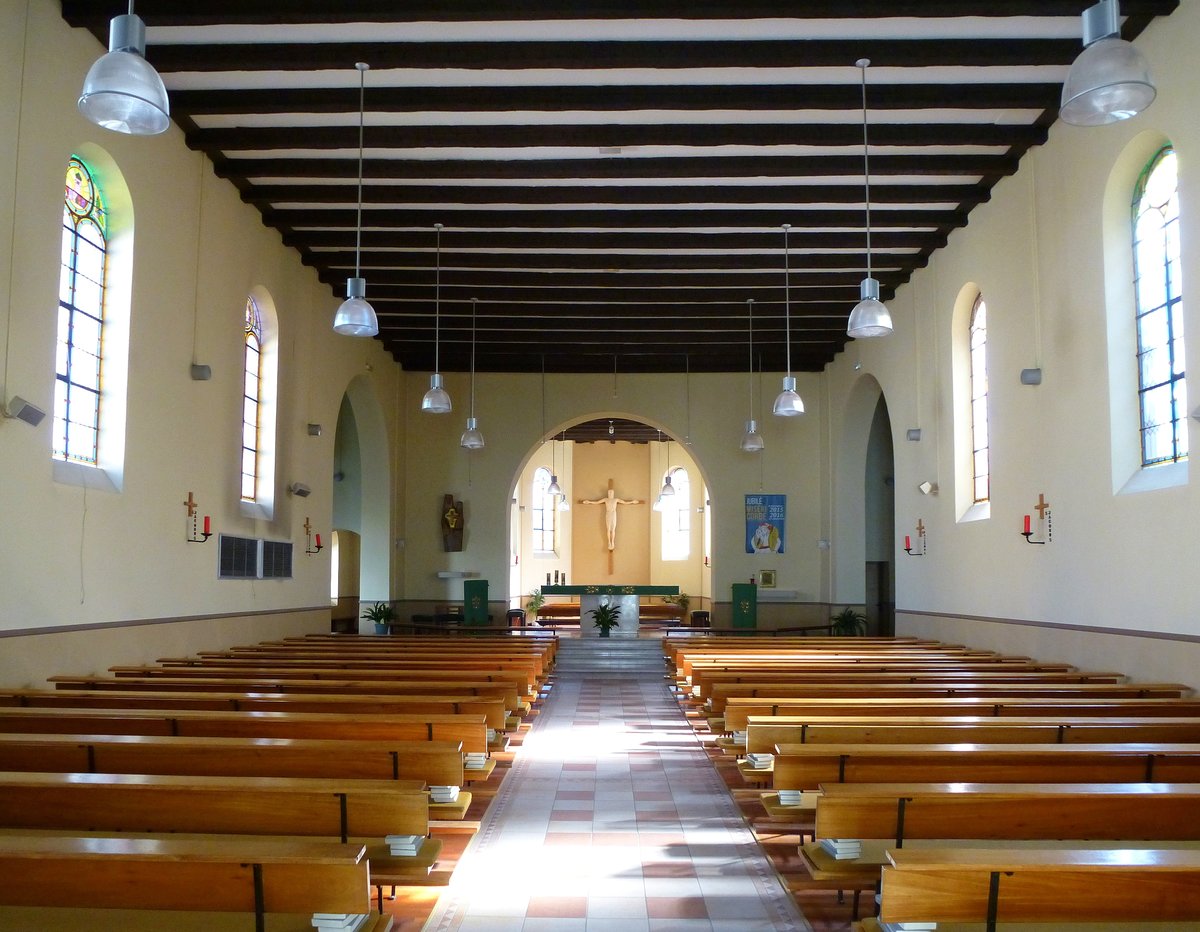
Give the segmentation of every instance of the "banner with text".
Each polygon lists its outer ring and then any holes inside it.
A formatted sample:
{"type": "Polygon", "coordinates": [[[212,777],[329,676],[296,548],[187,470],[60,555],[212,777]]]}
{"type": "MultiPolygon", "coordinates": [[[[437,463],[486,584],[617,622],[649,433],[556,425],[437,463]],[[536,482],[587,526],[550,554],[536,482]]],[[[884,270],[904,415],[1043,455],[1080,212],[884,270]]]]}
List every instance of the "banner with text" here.
{"type": "Polygon", "coordinates": [[[784,553],[785,531],[786,495],[778,494],[745,495],[746,533],[746,553],[765,554],[784,553]]]}

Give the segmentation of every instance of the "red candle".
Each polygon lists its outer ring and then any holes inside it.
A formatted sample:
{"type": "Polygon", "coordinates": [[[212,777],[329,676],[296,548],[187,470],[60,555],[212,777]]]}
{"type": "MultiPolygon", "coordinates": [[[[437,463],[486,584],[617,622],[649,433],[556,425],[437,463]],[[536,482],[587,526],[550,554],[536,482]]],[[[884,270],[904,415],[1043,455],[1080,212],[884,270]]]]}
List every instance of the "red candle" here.
{"type": "Polygon", "coordinates": [[[910,536],[906,535],[904,539],[904,547],[906,551],[911,550],[911,545],[910,536]]]}
{"type": "Polygon", "coordinates": [[[1031,533],[1031,516],[1027,513],[1024,517],[1024,529],[1023,533],[1027,535],[1031,533]]]}
{"type": "Polygon", "coordinates": [[[319,533],[315,535],[316,545],[318,549],[321,548],[321,536],[319,533]]]}
{"type": "Polygon", "coordinates": [[[210,516],[206,515],[203,522],[203,532],[206,536],[211,533],[210,528],[210,516]]]}

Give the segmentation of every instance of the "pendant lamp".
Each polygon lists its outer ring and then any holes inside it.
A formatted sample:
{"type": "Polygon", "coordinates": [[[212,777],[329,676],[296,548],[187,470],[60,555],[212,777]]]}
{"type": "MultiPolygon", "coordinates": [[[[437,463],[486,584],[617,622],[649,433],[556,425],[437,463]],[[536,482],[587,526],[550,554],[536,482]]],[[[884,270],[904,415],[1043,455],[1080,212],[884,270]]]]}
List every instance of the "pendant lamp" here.
{"type": "Polygon", "coordinates": [[[1146,60],[1134,45],[1120,37],[1120,14],[1118,0],[1102,0],[1084,11],[1082,15],[1084,49],[1071,66],[1062,90],[1060,115],[1065,123],[1081,126],[1105,125],[1127,119],[1147,108],[1156,98],[1156,89],[1146,60]]]}
{"type": "Polygon", "coordinates": [[[556,471],[556,460],[557,440],[552,440],[552,471],[551,482],[547,489],[548,494],[556,496],[561,496],[564,494],[562,489],[558,482],[556,471]]]}
{"type": "Polygon", "coordinates": [[[474,450],[481,449],[486,445],[482,434],[478,428],[475,413],[475,372],[476,314],[477,299],[472,298],[471,378],[470,391],[470,409],[471,413],[466,422],[466,429],[462,435],[459,445],[468,450],[474,450]]]}
{"type": "Polygon", "coordinates": [[[893,331],[892,319],[885,305],[879,300],[880,290],[879,282],[872,276],[871,248],[870,193],[869,154],[867,131],[866,70],[870,64],[870,59],[862,58],[855,63],[861,69],[862,81],[863,138],[866,217],[866,248],[867,276],[860,285],[860,300],[850,313],[847,329],[848,336],[855,338],[866,338],[890,335],[893,331]]]}
{"type": "Polygon", "coordinates": [[[440,240],[442,224],[438,223],[434,225],[437,232],[435,290],[435,370],[430,379],[430,388],[422,398],[421,409],[425,413],[438,414],[449,413],[452,409],[451,399],[443,387],[442,377],[440,373],[440,240]]]}
{"type": "Polygon", "coordinates": [[[134,2],[130,0],[128,14],[115,17],[110,21],[109,51],[95,62],[87,73],[77,105],[82,115],[91,122],[112,131],[138,136],[158,135],[169,127],[169,101],[164,83],[154,68],[145,60],[145,25],[143,20],[134,14],[134,2]]]}
{"type": "Polygon", "coordinates": [[[749,330],[749,372],[750,380],[749,409],[750,417],[746,423],[746,430],[740,445],[740,449],[745,452],[755,453],[763,450],[764,446],[763,439],[757,430],[757,424],[754,418],[754,407],[753,403],[754,387],[753,354],[753,338],[752,317],[753,299],[747,299],[749,330]]]}
{"type": "Polygon", "coordinates": [[[790,358],[790,278],[788,261],[788,232],[791,226],[785,223],[782,227],[784,234],[785,296],[785,330],[787,375],[783,378],[782,389],[774,401],[773,413],[778,416],[790,417],[804,414],[804,405],[796,390],[796,380],[792,373],[790,358]]]}
{"type": "Polygon", "coordinates": [[[669,436],[666,442],[667,465],[664,483],[660,492],[660,497],[670,497],[675,495],[675,490],[672,484],[670,460],[670,440],[669,436]]]}
{"type": "Polygon", "coordinates": [[[370,69],[368,63],[358,62],[355,66],[360,74],[360,106],[358,184],[355,260],[355,276],[347,280],[347,298],[336,311],[333,323],[334,332],[348,336],[373,337],[378,333],[378,321],[374,309],[365,299],[366,283],[360,272],[362,216],[363,163],[365,79],[365,72],[370,69]]]}
{"type": "MultiPolygon", "coordinates": [[[[557,506],[557,510],[561,512],[569,511],[570,507],[567,495],[562,491],[557,506]]],[[[565,443],[565,435],[561,432],[559,440],[565,443]]],[[[552,475],[552,480],[557,478],[552,475]]],[[[565,463],[565,453],[564,455],[564,465],[565,463]]]]}

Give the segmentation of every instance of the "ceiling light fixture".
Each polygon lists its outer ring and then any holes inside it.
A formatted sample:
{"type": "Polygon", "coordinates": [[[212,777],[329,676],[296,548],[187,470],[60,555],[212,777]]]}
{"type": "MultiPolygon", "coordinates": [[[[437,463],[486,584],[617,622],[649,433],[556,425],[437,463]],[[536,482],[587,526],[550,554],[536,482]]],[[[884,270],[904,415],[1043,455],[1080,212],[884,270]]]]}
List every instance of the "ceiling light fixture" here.
{"type": "Polygon", "coordinates": [[[866,253],[867,275],[860,284],[860,301],[852,310],[848,319],[847,334],[853,338],[870,338],[890,335],[893,331],[892,319],[886,307],[880,300],[880,284],[872,275],[869,153],[866,90],[866,70],[870,65],[870,59],[862,58],[855,63],[861,70],[866,226],[866,253]]]}
{"type": "Polygon", "coordinates": [[[130,0],[128,14],[115,17],[110,21],[109,51],[95,62],[87,73],[77,105],[82,115],[91,122],[112,131],[138,136],[156,135],[166,131],[170,122],[167,91],[161,77],[145,58],[145,25],[143,20],[134,14],[134,2],[130,0]]]}
{"type": "Polygon", "coordinates": [[[782,228],[784,232],[785,301],[785,330],[787,375],[783,378],[782,389],[774,401],[773,413],[778,416],[796,416],[804,413],[804,405],[796,390],[796,380],[792,373],[790,354],[791,345],[790,334],[790,285],[788,239],[789,224],[783,224],[782,228]]]}
{"type": "Polygon", "coordinates": [[[439,223],[434,225],[437,232],[435,286],[435,370],[430,379],[430,388],[422,398],[421,409],[425,413],[438,414],[449,413],[452,409],[451,399],[443,387],[443,381],[440,372],[440,239],[443,225],[439,223]]]}
{"type": "Polygon", "coordinates": [[[660,497],[670,497],[675,495],[675,490],[672,484],[670,460],[670,438],[668,437],[666,443],[666,453],[667,463],[664,483],[660,492],[660,497]]]}
{"type": "Polygon", "coordinates": [[[1060,115],[1065,123],[1080,126],[1103,125],[1125,120],[1148,108],[1155,99],[1157,91],[1144,57],[1134,45],[1120,37],[1120,14],[1118,0],[1102,0],[1082,12],[1084,49],[1071,65],[1062,89],[1060,115]]]}
{"type": "Polygon", "coordinates": [[[360,74],[360,109],[357,212],[356,226],[355,275],[347,280],[347,298],[337,309],[333,323],[334,331],[345,336],[372,337],[378,333],[378,320],[375,310],[365,299],[366,281],[361,276],[360,262],[362,221],[365,103],[365,74],[370,66],[364,62],[358,62],[354,65],[360,74]]]}
{"type": "Polygon", "coordinates": [[[757,424],[754,418],[754,403],[753,330],[752,319],[753,299],[747,299],[749,331],[749,377],[750,381],[749,404],[750,417],[747,421],[745,433],[741,441],[740,448],[743,452],[757,453],[763,450],[764,446],[763,439],[757,430],[757,424]]]}
{"type": "MultiPolygon", "coordinates": [[[[557,510],[561,512],[570,510],[569,502],[565,493],[560,487],[559,500],[557,504],[557,510]]],[[[559,440],[565,442],[565,435],[561,431],[559,440]]],[[[552,475],[552,483],[555,484],[553,481],[557,479],[556,475],[552,475]]],[[[564,466],[565,464],[565,453],[564,455],[564,466]]],[[[552,455],[552,466],[554,461],[552,455]]]]}
{"type": "Polygon", "coordinates": [[[467,419],[466,428],[460,440],[460,445],[467,450],[474,450],[481,449],[486,445],[482,434],[477,427],[477,420],[475,416],[475,376],[476,354],[476,321],[477,299],[472,298],[471,374],[470,379],[470,415],[467,419]]]}
{"type": "MultiPolygon", "coordinates": [[[[542,431],[541,436],[543,444],[546,433],[545,401],[546,397],[545,380],[545,358],[543,353],[541,357],[541,413],[542,431]]],[[[547,495],[563,495],[562,490],[558,482],[557,475],[554,471],[557,467],[555,458],[556,446],[552,446],[552,458],[551,481],[546,490],[547,495]]]]}

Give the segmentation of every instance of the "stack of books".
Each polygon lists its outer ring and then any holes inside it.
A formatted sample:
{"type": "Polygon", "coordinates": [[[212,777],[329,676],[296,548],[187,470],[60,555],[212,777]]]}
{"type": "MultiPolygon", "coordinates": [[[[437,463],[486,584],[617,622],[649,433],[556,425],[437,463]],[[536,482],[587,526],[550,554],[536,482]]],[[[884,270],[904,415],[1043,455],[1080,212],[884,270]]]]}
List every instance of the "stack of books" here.
{"type": "Polygon", "coordinates": [[[464,767],[468,770],[480,770],[484,768],[486,764],[487,756],[486,752],[468,752],[464,754],[464,767]]]}
{"type": "Polygon", "coordinates": [[[313,927],[322,932],[356,932],[365,922],[371,918],[370,914],[317,913],[313,913],[312,922],[313,927]]]}
{"type": "Polygon", "coordinates": [[[420,835],[387,835],[384,840],[389,845],[390,855],[397,857],[416,857],[425,838],[420,835]]]}
{"type": "Polygon", "coordinates": [[[486,740],[489,744],[495,741],[497,733],[495,729],[487,726],[486,731],[486,740]]]}
{"type": "Polygon", "coordinates": [[[836,860],[855,859],[861,856],[862,850],[862,842],[857,839],[830,839],[826,838],[819,842],[822,848],[836,860]]]}
{"type": "Polygon", "coordinates": [[[700,695],[700,686],[697,684],[691,686],[691,696],[698,698],[700,695]]]}
{"type": "Polygon", "coordinates": [[[772,766],[774,758],[773,754],[767,753],[751,753],[747,755],[749,769],[762,770],[768,769],[772,766]]]}
{"type": "Polygon", "coordinates": [[[880,926],[883,932],[929,932],[937,929],[937,922],[881,922],[880,926]]]}
{"type": "Polygon", "coordinates": [[[431,802],[435,803],[444,804],[457,802],[460,792],[460,787],[453,785],[434,785],[430,787],[430,794],[431,802]]]}
{"type": "Polygon", "coordinates": [[[781,789],[777,791],[780,804],[786,806],[801,806],[804,791],[791,789],[781,789]]]}
{"type": "Polygon", "coordinates": [[[741,745],[743,746],[747,744],[748,736],[747,731],[734,731],[732,734],[732,742],[736,745],[741,745]]]}

